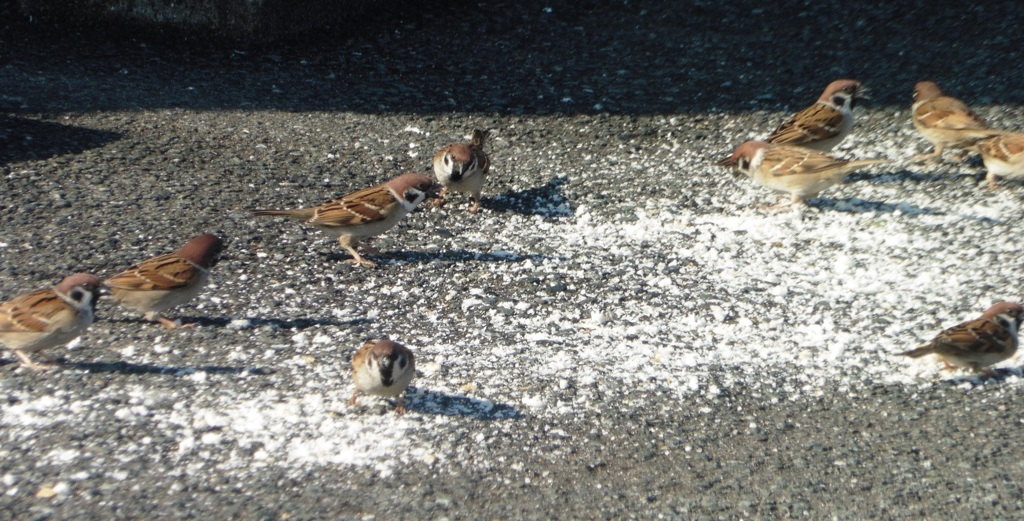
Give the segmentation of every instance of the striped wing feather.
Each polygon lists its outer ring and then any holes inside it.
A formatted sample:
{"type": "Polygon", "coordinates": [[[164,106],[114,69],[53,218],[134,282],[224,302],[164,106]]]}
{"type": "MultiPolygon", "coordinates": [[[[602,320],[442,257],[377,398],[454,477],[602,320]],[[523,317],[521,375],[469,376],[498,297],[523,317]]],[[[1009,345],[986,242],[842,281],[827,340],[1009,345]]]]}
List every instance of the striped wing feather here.
{"type": "Polygon", "coordinates": [[[981,153],[1008,163],[1014,158],[1024,154],[1024,134],[1010,134],[985,140],[978,143],[976,148],[981,153]]]}
{"type": "Polygon", "coordinates": [[[0,332],[7,333],[34,333],[46,331],[50,324],[62,321],[63,315],[74,314],[74,310],[69,307],[56,293],[49,289],[42,289],[19,296],[7,302],[0,306],[0,332]]]}
{"type": "Polygon", "coordinates": [[[976,319],[942,332],[931,342],[933,352],[942,355],[959,356],[970,355],[997,354],[1005,352],[1013,347],[1013,337],[1011,333],[994,321],[986,319],[976,319]]]}
{"type": "Polygon", "coordinates": [[[189,285],[199,274],[199,269],[190,262],[174,253],[171,253],[150,259],[108,279],[105,283],[108,287],[133,291],[165,290],[183,287],[189,285]]]}
{"type": "Polygon", "coordinates": [[[840,135],[842,125],[843,114],[825,105],[815,104],[790,118],[769,135],[766,141],[773,144],[797,144],[823,140],[840,135]]]}
{"type": "Polygon", "coordinates": [[[795,147],[775,147],[766,151],[764,161],[778,163],[772,170],[772,176],[779,177],[794,175],[808,175],[819,174],[844,162],[835,159],[827,155],[795,147]]]}
{"type": "Polygon", "coordinates": [[[923,103],[914,114],[917,120],[926,127],[931,128],[955,130],[968,130],[989,129],[987,123],[977,115],[964,103],[954,98],[942,97],[923,103]]]}
{"type": "Polygon", "coordinates": [[[394,197],[386,187],[381,185],[361,190],[316,207],[314,216],[307,223],[313,225],[317,225],[330,227],[360,225],[383,220],[390,216],[396,203],[394,197]]]}

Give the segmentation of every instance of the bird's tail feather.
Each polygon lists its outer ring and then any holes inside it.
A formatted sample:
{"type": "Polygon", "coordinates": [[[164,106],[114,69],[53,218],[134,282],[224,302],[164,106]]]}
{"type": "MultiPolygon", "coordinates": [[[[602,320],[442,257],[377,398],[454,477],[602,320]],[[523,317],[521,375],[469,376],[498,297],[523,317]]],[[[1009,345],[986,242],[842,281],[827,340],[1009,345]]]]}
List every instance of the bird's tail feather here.
{"type": "Polygon", "coordinates": [[[934,352],[930,345],[925,344],[909,351],[899,353],[900,356],[905,356],[913,358],[919,358],[926,355],[933,354],[934,352]]]}
{"type": "Polygon", "coordinates": [[[313,217],[315,213],[315,211],[312,207],[307,209],[274,210],[264,209],[253,210],[251,211],[254,215],[261,216],[284,216],[302,219],[309,219],[313,217]]]}

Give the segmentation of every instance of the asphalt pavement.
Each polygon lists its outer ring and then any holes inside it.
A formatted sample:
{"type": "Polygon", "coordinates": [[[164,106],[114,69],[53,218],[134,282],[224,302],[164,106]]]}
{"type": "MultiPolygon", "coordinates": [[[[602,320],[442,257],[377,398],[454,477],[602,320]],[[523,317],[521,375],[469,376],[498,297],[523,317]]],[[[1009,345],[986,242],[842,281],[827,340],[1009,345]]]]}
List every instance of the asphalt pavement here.
{"type": "Polygon", "coordinates": [[[913,82],[931,78],[1000,128],[1024,129],[1019,8],[1012,2],[973,5],[709,2],[498,2],[458,4],[376,21],[357,34],[320,33],[255,47],[116,32],[66,32],[25,22],[5,22],[0,45],[0,299],[49,285],[77,270],[108,276],[207,231],[227,239],[226,255],[200,299],[168,314],[197,327],[170,331],[101,300],[96,325],[59,355],[63,367],[40,374],[18,366],[12,353],[0,356],[0,517],[12,519],[564,519],[623,518],[738,519],[1007,519],[1024,517],[1024,460],[1016,446],[1024,381],[1019,357],[998,365],[996,378],[942,370],[939,361],[895,356],[1002,299],[1021,299],[1019,234],[1024,186],[1012,180],[989,192],[977,157],[915,165],[909,158],[930,148],[909,123],[913,82]],[[376,268],[353,266],[332,239],[293,220],[252,217],[249,209],[309,206],[409,171],[427,172],[435,150],[468,137],[473,128],[490,129],[492,168],[479,215],[469,215],[469,199],[456,197],[442,208],[423,207],[374,241],[376,268]],[[889,158],[790,213],[763,209],[780,197],[713,164],[742,141],[764,135],[839,77],[855,77],[871,87],[871,101],[856,110],[854,133],[833,153],[843,158],[889,158]],[[349,359],[364,340],[389,337],[415,350],[418,371],[400,418],[385,400],[366,399],[350,408],[349,359]]]}

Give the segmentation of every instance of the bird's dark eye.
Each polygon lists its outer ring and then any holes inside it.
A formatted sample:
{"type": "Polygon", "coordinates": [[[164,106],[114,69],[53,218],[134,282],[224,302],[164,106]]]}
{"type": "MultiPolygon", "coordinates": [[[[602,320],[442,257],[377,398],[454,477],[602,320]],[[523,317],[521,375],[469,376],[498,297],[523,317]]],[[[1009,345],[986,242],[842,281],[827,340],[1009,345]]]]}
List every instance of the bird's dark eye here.
{"type": "Polygon", "coordinates": [[[406,364],[405,357],[400,355],[397,359],[397,365],[399,369],[404,369],[404,368],[406,364]]]}
{"type": "Polygon", "coordinates": [[[750,162],[745,158],[740,158],[738,162],[738,167],[743,170],[745,170],[749,168],[750,162]]]}
{"type": "Polygon", "coordinates": [[[446,153],[443,157],[443,161],[446,166],[450,166],[451,164],[451,159],[449,155],[447,154],[446,153]]]}

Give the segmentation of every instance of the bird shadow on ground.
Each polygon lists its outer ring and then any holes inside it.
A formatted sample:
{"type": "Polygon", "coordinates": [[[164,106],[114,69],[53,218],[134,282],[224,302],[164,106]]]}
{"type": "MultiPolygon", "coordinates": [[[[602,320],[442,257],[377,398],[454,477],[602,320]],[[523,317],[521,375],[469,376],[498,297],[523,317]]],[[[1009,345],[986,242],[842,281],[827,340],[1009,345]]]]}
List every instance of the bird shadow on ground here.
{"type": "Polygon", "coordinates": [[[573,216],[574,211],[563,191],[563,187],[570,181],[567,176],[561,175],[553,178],[543,185],[520,191],[510,190],[482,200],[480,205],[484,209],[504,213],[517,213],[525,215],[537,215],[552,218],[573,216]]]}
{"type": "Polygon", "coordinates": [[[47,121],[41,121],[0,114],[0,165],[15,162],[46,159],[57,156],[77,153],[121,139],[123,135],[119,133],[61,124],[47,121]]]}
{"type": "Polygon", "coordinates": [[[409,395],[405,402],[407,410],[428,415],[461,416],[468,416],[483,420],[497,420],[518,419],[524,417],[519,411],[510,405],[445,393],[409,387],[409,395]]]}
{"type": "MultiPolygon", "coordinates": [[[[54,369],[69,369],[80,370],[90,373],[148,374],[164,374],[179,377],[199,372],[211,374],[235,374],[268,375],[274,373],[272,369],[252,367],[218,366],[213,365],[207,366],[187,367],[169,366],[150,364],[137,364],[125,361],[109,362],[69,362],[65,357],[60,357],[54,360],[57,365],[54,369]]],[[[0,359],[0,366],[13,364],[18,365],[18,360],[0,359]]]]}
{"type": "Polygon", "coordinates": [[[357,318],[349,320],[339,320],[315,318],[298,318],[286,319],[255,317],[234,318],[228,317],[183,317],[183,319],[204,325],[227,327],[233,323],[248,322],[248,324],[238,329],[248,329],[266,326],[282,329],[296,329],[300,330],[320,326],[339,326],[368,324],[374,321],[366,318],[357,318]]]}
{"type": "Polygon", "coordinates": [[[880,201],[872,201],[854,197],[838,198],[819,197],[811,200],[816,202],[815,206],[824,209],[847,213],[894,213],[898,211],[902,214],[914,216],[919,215],[941,215],[945,212],[926,207],[920,207],[906,202],[892,203],[880,201]]]}
{"type": "Polygon", "coordinates": [[[976,386],[1001,383],[1011,378],[1019,378],[1024,377],[1024,367],[1003,367],[1001,368],[991,368],[992,374],[981,373],[969,374],[959,374],[942,379],[942,383],[958,386],[965,384],[976,386]]]}
{"type": "Polygon", "coordinates": [[[921,182],[937,182],[951,176],[937,173],[914,171],[902,167],[900,170],[892,171],[881,174],[861,173],[856,173],[852,174],[846,178],[846,183],[854,182],[856,183],[865,182],[875,184],[886,184],[906,181],[921,182]]]}
{"type": "Polygon", "coordinates": [[[168,366],[151,364],[139,364],[123,361],[115,362],[82,362],[62,363],[62,367],[81,370],[91,373],[147,374],[158,374],[179,377],[201,372],[209,374],[219,374],[236,375],[240,374],[263,375],[268,375],[274,372],[270,369],[255,367],[218,366],[214,365],[190,367],[168,366]]]}
{"type": "MultiPolygon", "coordinates": [[[[224,328],[229,327],[240,330],[258,328],[264,326],[269,326],[276,329],[295,329],[300,330],[320,326],[333,326],[356,325],[372,323],[372,319],[358,318],[350,320],[337,320],[313,318],[301,318],[285,319],[254,317],[245,317],[239,318],[231,317],[182,316],[176,319],[185,325],[194,324],[198,326],[224,328]]],[[[152,324],[154,328],[163,329],[163,327],[142,318],[108,318],[104,321],[120,323],[152,324]]]]}
{"type": "Polygon", "coordinates": [[[519,262],[529,260],[537,264],[553,257],[537,254],[524,255],[506,251],[488,252],[478,252],[460,249],[437,252],[405,251],[396,251],[381,255],[377,259],[380,264],[393,264],[426,263],[437,261],[464,262],[474,261],[479,262],[519,262]]]}

